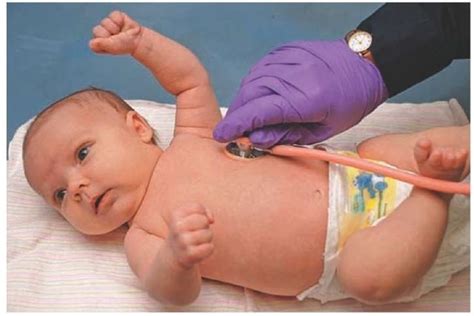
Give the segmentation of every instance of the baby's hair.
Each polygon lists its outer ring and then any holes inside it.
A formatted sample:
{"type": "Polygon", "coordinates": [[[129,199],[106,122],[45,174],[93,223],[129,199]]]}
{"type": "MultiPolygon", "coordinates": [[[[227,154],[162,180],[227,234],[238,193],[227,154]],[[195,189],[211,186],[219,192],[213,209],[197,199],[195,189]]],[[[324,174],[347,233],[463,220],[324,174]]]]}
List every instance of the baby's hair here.
{"type": "MultiPolygon", "coordinates": [[[[54,102],[48,106],[39,113],[37,115],[29,126],[24,138],[23,145],[23,159],[25,156],[25,151],[30,140],[35,131],[43,124],[54,111],[69,104],[79,105],[92,103],[89,101],[100,99],[104,103],[112,107],[116,111],[125,115],[130,111],[134,111],[134,109],[118,95],[111,91],[94,87],[90,87],[76,91],[54,102]]],[[[153,144],[157,145],[156,138],[156,133],[154,130],[154,136],[152,140],[153,144]]]]}

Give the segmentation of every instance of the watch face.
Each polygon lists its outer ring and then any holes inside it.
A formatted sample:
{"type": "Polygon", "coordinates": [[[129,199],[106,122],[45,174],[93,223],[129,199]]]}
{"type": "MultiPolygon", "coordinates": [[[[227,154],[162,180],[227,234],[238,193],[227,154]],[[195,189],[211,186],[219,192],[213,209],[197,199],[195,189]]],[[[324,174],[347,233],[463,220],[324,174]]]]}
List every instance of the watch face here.
{"type": "Polygon", "coordinates": [[[362,31],[356,31],[356,32],[352,34],[348,40],[348,44],[351,49],[355,52],[359,53],[364,51],[368,49],[370,46],[372,42],[372,37],[369,33],[362,31]]]}

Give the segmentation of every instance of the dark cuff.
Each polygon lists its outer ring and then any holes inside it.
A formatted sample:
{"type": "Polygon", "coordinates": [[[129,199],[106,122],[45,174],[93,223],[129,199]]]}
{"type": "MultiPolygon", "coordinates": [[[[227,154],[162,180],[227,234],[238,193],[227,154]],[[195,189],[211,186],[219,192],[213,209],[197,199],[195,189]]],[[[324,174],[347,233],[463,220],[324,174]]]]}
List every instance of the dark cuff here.
{"type": "Polygon", "coordinates": [[[456,58],[465,58],[469,56],[469,3],[454,4],[440,3],[431,4],[427,3],[392,3],[384,5],[360,24],[357,28],[370,32],[373,37],[372,54],[387,87],[390,97],[395,95],[438,72],[448,65],[456,58]]]}

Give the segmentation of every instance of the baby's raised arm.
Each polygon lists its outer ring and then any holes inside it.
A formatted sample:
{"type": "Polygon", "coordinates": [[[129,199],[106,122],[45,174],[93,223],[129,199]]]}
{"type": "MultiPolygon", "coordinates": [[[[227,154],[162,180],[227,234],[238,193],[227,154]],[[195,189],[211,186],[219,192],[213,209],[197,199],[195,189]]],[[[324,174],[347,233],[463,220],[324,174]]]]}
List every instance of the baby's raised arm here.
{"type": "Polygon", "coordinates": [[[177,106],[175,134],[184,132],[197,134],[204,137],[212,138],[212,130],[221,117],[220,111],[207,72],[198,59],[192,52],[183,46],[151,29],[142,26],[122,12],[114,11],[93,29],[94,38],[90,42],[90,47],[94,52],[114,55],[129,54],[150,70],[163,87],[166,90],[177,97],[177,106]]]}

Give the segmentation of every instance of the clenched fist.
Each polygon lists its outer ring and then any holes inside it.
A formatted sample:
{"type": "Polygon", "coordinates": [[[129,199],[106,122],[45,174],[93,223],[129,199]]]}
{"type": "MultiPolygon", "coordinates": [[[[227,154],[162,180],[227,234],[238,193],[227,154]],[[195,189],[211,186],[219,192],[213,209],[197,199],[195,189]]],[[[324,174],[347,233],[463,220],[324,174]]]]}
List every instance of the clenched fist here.
{"type": "Polygon", "coordinates": [[[210,226],[214,221],[212,213],[201,205],[196,203],[192,203],[184,206],[174,211],[171,216],[169,228],[169,234],[167,239],[178,263],[186,269],[192,268],[195,264],[199,263],[211,255],[214,249],[212,241],[213,237],[210,226]]]}
{"type": "Polygon", "coordinates": [[[143,27],[124,13],[119,11],[114,11],[101,21],[101,23],[93,28],[93,38],[89,43],[90,49],[97,53],[118,55],[123,54],[132,54],[138,46],[142,33],[143,27]]]}

